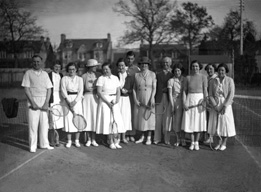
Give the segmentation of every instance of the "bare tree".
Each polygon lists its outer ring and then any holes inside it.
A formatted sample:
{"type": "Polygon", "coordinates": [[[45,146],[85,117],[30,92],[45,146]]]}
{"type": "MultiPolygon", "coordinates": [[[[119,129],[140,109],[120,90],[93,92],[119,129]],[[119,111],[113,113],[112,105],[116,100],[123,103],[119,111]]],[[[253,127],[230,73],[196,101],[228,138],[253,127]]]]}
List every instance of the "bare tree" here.
{"type": "Polygon", "coordinates": [[[184,43],[188,44],[190,53],[191,55],[193,47],[199,43],[203,37],[204,33],[201,32],[205,29],[207,29],[213,26],[214,22],[212,18],[207,12],[206,8],[202,6],[201,8],[197,3],[186,2],[188,3],[182,3],[182,9],[177,9],[175,14],[172,19],[171,23],[173,32],[178,34],[180,38],[184,43]]]}
{"type": "Polygon", "coordinates": [[[172,3],[170,0],[129,0],[127,1],[121,0],[114,5],[116,6],[112,9],[116,12],[127,17],[131,17],[131,21],[125,22],[128,28],[125,32],[124,36],[122,37],[122,41],[127,44],[131,44],[135,42],[142,41],[146,41],[149,45],[149,56],[153,63],[153,49],[154,45],[168,42],[172,39],[172,35],[169,32],[171,15],[174,13],[174,8],[176,5],[176,1],[172,3]]]}
{"type": "Polygon", "coordinates": [[[41,35],[44,31],[41,27],[36,25],[37,18],[33,16],[32,16],[31,12],[26,11],[22,9],[21,5],[18,1],[14,0],[0,0],[0,26],[1,24],[0,29],[1,37],[6,39],[11,43],[11,47],[14,54],[15,61],[15,66],[16,68],[18,63],[17,60],[17,54],[18,50],[17,43],[22,40],[33,39],[37,36],[41,35]]]}

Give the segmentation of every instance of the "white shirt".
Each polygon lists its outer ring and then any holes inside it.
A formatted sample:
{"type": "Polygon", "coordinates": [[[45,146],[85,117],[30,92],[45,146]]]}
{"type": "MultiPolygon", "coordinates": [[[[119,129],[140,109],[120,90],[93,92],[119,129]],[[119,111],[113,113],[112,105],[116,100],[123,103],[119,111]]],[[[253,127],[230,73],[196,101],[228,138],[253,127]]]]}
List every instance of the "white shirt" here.
{"type": "Polygon", "coordinates": [[[31,69],[30,69],[23,75],[22,86],[25,87],[30,88],[30,91],[33,97],[45,97],[47,93],[47,89],[49,89],[53,87],[48,75],[47,72],[46,72],[42,70],[38,71],[31,69]]]}
{"type": "Polygon", "coordinates": [[[83,79],[81,77],[77,76],[76,76],[73,78],[72,78],[68,76],[64,76],[61,81],[61,88],[62,94],[65,99],[68,99],[68,91],[71,92],[77,92],[77,96],[75,100],[77,103],[81,98],[82,100],[83,94],[83,79]]]}
{"type": "Polygon", "coordinates": [[[127,76],[127,72],[126,71],[123,73],[119,73],[120,87],[120,88],[124,88],[123,87],[125,84],[125,80],[127,76]]]}
{"type": "Polygon", "coordinates": [[[60,85],[61,77],[59,73],[52,72],[53,87],[53,91],[59,92],[60,90],[60,85]]]}
{"type": "Polygon", "coordinates": [[[102,90],[103,94],[108,95],[112,94],[116,94],[116,91],[119,86],[120,88],[120,83],[119,78],[114,75],[109,76],[111,77],[105,76],[101,76],[99,77],[96,85],[102,87],[102,90]]]}

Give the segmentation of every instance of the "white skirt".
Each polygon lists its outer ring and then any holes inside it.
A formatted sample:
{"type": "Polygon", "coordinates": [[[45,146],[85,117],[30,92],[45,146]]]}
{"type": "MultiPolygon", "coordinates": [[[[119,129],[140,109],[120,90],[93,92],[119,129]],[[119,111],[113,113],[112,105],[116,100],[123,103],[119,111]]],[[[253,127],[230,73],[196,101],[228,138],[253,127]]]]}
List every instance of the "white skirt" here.
{"type": "Polygon", "coordinates": [[[130,131],[132,130],[131,113],[131,109],[130,100],[128,96],[124,97],[125,96],[121,96],[119,102],[120,110],[121,112],[124,125],[125,131],[130,131]]]}
{"type": "MultiPolygon", "coordinates": [[[[102,134],[107,135],[111,134],[110,125],[113,121],[111,110],[105,102],[100,98],[99,100],[97,114],[96,129],[96,133],[98,134],[102,134]]],[[[120,110],[119,103],[118,103],[113,106],[113,108],[115,120],[117,124],[118,129],[118,133],[124,133],[125,131],[124,124],[122,118],[122,116],[120,110]]],[[[109,101],[115,100],[116,96],[103,95],[109,101]]]]}
{"type": "MultiPolygon", "coordinates": [[[[188,133],[199,132],[206,131],[206,110],[202,107],[195,107],[183,112],[182,125],[182,130],[183,130],[188,133]]],[[[203,100],[203,93],[190,93],[187,95],[186,102],[187,106],[197,105],[202,98],[203,100]]]]}
{"type": "Polygon", "coordinates": [[[85,118],[87,122],[86,130],[85,128],[83,131],[91,131],[96,132],[96,125],[97,113],[98,103],[98,99],[97,95],[95,95],[91,93],[86,93],[84,94],[83,105],[83,113],[85,118]]]}
{"type": "MultiPolygon", "coordinates": [[[[218,115],[217,122],[217,133],[219,136],[226,137],[232,137],[236,135],[234,119],[233,114],[232,107],[230,104],[226,109],[225,114],[221,115],[218,115]]],[[[218,107],[219,111],[223,106],[223,104],[225,100],[224,96],[219,98],[219,103],[218,107]]]]}
{"type": "MultiPolygon", "coordinates": [[[[69,110],[69,111],[68,115],[65,116],[64,121],[64,126],[65,124],[64,128],[65,132],[69,132],[71,133],[75,132],[79,132],[79,131],[74,125],[72,121],[73,117],[73,113],[69,110]]],[[[76,103],[76,104],[73,108],[73,109],[77,115],[78,114],[83,115],[82,102],[82,100],[81,100],[76,103]]],[[[75,99],[77,95],[69,95],[68,98],[69,102],[71,102],[75,99]]],[[[64,103],[67,105],[65,101],[64,103]]]]}
{"type": "MultiPolygon", "coordinates": [[[[56,129],[60,129],[64,127],[64,118],[62,117],[58,117],[54,115],[53,116],[50,112],[49,121],[49,129],[53,129],[52,128],[56,129]]],[[[60,104],[61,104],[62,100],[61,102],[61,95],[59,91],[54,91],[53,94],[53,103],[50,104],[51,108],[53,105],[60,104]]]]}

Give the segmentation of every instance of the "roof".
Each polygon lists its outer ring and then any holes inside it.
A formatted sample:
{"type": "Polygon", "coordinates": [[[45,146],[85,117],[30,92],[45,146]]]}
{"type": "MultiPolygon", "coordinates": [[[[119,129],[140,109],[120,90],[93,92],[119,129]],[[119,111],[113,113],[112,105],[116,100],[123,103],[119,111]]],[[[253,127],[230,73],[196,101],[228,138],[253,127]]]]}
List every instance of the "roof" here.
{"type": "MultiPolygon", "coordinates": [[[[23,40],[16,42],[16,48],[18,51],[19,52],[24,52],[24,50],[28,48],[29,49],[33,49],[35,53],[39,53],[42,47],[43,43],[47,48],[47,42],[43,42],[39,40],[35,41],[36,40],[23,40]]],[[[3,50],[10,53],[10,52],[14,52],[12,50],[12,45],[10,41],[0,41],[0,50],[3,50]]]]}
{"type": "Polygon", "coordinates": [[[108,50],[110,41],[109,43],[108,39],[65,39],[63,43],[62,41],[59,46],[59,49],[66,47],[66,44],[71,43],[72,43],[72,47],[69,49],[74,49],[72,50],[76,51],[84,44],[87,51],[95,50],[95,44],[100,42],[103,45],[101,49],[97,48],[100,50],[100,49],[105,51],[108,50]]]}
{"type": "Polygon", "coordinates": [[[232,63],[232,61],[230,57],[226,55],[191,55],[190,59],[191,61],[196,60],[197,60],[201,63],[232,63]]]}
{"type": "MultiPolygon", "coordinates": [[[[156,44],[155,46],[154,44],[154,49],[177,49],[181,50],[188,49],[182,44],[156,44]]],[[[141,44],[140,47],[142,49],[148,49],[149,47],[149,45],[147,44],[141,44]]]]}

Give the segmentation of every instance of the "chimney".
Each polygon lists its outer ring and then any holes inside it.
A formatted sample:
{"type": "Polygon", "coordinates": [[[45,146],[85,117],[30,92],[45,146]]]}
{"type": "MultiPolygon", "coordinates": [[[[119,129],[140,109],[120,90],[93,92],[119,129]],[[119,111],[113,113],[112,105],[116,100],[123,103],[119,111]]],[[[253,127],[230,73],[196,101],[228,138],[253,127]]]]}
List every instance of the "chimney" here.
{"type": "Polygon", "coordinates": [[[107,39],[110,43],[111,39],[111,34],[109,33],[107,33],[107,39]]]}
{"type": "Polygon", "coordinates": [[[65,34],[61,34],[61,42],[62,44],[65,40],[66,39],[66,35],[65,34]]]}

